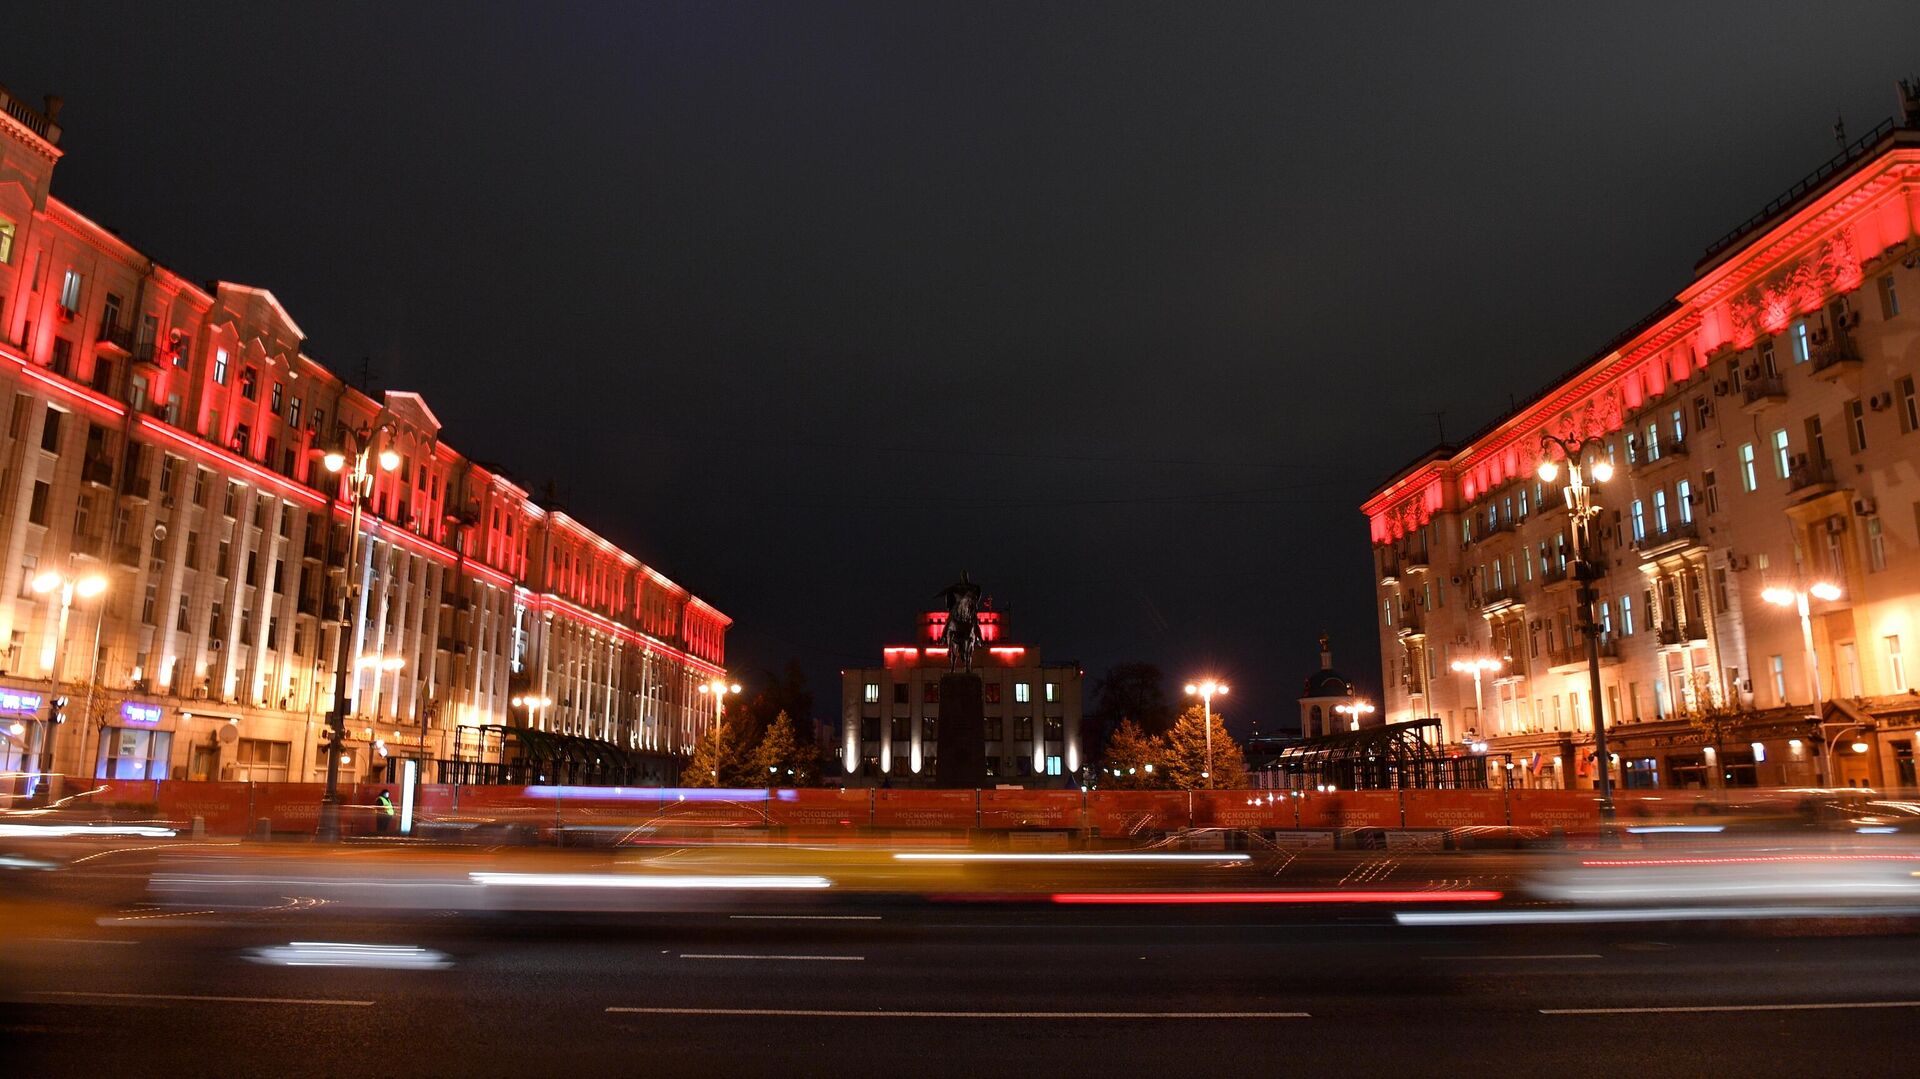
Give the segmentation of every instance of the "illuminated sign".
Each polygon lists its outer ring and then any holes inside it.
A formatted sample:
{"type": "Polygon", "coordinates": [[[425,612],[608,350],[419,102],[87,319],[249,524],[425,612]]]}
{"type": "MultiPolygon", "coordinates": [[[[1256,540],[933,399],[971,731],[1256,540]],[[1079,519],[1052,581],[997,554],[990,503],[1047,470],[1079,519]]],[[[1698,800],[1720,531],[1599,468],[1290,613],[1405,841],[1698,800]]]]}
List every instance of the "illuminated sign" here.
{"type": "Polygon", "coordinates": [[[120,715],[123,721],[130,724],[145,725],[154,725],[159,723],[163,709],[158,705],[127,701],[120,706],[120,715]]]}
{"type": "Polygon", "coordinates": [[[8,689],[0,689],[0,714],[23,715],[38,715],[43,705],[42,694],[24,692],[8,689]]]}

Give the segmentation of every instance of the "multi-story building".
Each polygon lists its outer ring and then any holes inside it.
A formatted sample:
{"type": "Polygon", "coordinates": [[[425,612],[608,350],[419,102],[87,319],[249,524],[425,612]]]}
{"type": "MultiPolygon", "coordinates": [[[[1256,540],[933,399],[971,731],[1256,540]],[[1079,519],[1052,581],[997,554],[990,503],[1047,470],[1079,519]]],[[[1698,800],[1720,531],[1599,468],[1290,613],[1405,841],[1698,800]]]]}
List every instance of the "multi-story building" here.
{"type": "Polygon", "coordinates": [[[332,703],[348,508],[320,457],[352,432],[372,433],[398,466],[378,473],[356,548],[361,600],[351,615],[349,777],[376,770],[386,754],[475,763],[519,760],[570,777],[672,778],[675,761],[710,723],[713,704],[693,688],[723,669],[726,616],[559,510],[538,505],[507,476],[456,453],[419,395],[392,391],[375,398],[347,383],[302,351],[306,334],[267,290],[228,282],[200,285],[183,278],[48,193],[60,152],[57,101],[37,110],[0,89],[0,643],[0,770],[32,771],[47,744],[51,698],[66,697],[66,721],[55,728],[53,771],[76,777],[310,780],[324,772],[323,723],[332,703]],[[106,587],[64,608],[51,575],[106,587]]]}
{"type": "MultiPolygon", "coordinates": [[[[1030,787],[1068,787],[1080,784],[1083,670],[1075,663],[1043,663],[1038,648],[1008,642],[1000,611],[982,610],[979,615],[983,645],[974,654],[975,674],[981,678],[985,768],[989,782],[1030,787]]],[[[916,644],[885,647],[881,667],[843,670],[839,764],[844,783],[910,787],[933,786],[937,758],[941,678],[951,672],[948,649],[941,645],[947,613],[935,610],[920,617],[916,644]]]]}
{"type": "Polygon", "coordinates": [[[1902,86],[1902,111],[1709,248],[1685,288],[1639,324],[1464,443],[1437,448],[1404,468],[1364,502],[1374,550],[1387,722],[1437,716],[1454,748],[1486,744],[1516,786],[1592,786],[1599,776],[1591,738],[1597,711],[1606,718],[1615,780],[1627,787],[1820,783],[1833,749],[1833,784],[1911,785],[1920,706],[1906,652],[1920,646],[1920,155],[1920,86],[1902,86]],[[1593,699],[1562,467],[1554,483],[1537,474],[1541,461],[1562,456],[1542,436],[1586,442],[1587,479],[1604,459],[1613,475],[1593,488],[1600,512],[1592,518],[1601,699],[1593,699]],[[1804,632],[1789,594],[1831,584],[1839,598],[1812,598],[1804,632]],[[1477,689],[1470,659],[1496,662],[1477,689]]]}

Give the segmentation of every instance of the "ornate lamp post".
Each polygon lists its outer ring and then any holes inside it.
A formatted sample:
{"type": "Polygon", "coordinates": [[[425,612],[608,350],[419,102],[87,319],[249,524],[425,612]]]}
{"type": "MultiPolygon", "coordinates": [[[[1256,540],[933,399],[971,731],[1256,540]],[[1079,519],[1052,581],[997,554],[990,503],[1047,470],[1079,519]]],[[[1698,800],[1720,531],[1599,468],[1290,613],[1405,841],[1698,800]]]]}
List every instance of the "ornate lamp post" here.
{"type": "Polygon", "coordinates": [[[350,497],[351,509],[347,550],[343,568],[344,584],[336,650],[334,697],[327,718],[327,760],[326,789],[321,801],[318,834],[323,841],[339,839],[339,777],[349,703],[348,698],[351,640],[361,587],[358,566],[362,510],[367,499],[371,497],[376,474],[368,459],[375,457],[379,471],[392,472],[400,466],[400,455],[389,446],[374,454],[374,446],[383,433],[391,437],[395,430],[391,423],[383,422],[371,430],[343,433],[341,445],[325,451],[321,460],[326,470],[337,475],[336,499],[344,492],[350,497]]]}
{"type": "Polygon", "coordinates": [[[1203,682],[1187,684],[1184,688],[1186,694],[1200,697],[1203,703],[1205,747],[1205,768],[1203,775],[1209,789],[1213,788],[1211,737],[1211,698],[1217,694],[1225,697],[1229,691],[1228,685],[1214,680],[1208,680],[1203,682]]]}
{"type": "MultiPolygon", "coordinates": [[[[1770,587],[1763,590],[1762,597],[1765,602],[1777,606],[1794,608],[1798,616],[1809,676],[1814,721],[1820,725],[1823,733],[1828,725],[1820,722],[1823,694],[1810,617],[1810,598],[1829,602],[1840,599],[1842,592],[1837,586],[1826,582],[1818,582],[1803,588],[1770,587]]],[[[1830,787],[1834,784],[1834,757],[1832,751],[1832,742],[1829,738],[1826,742],[1826,781],[1830,787]]]]}
{"type": "Polygon", "coordinates": [[[1349,730],[1358,730],[1364,716],[1374,714],[1377,710],[1375,706],[1364,699],[1354,698],[1347,703],[1335,706],[1334,711],[1349,718],[1349,730]]]}
{"type": "Polygon", "coordinates": [[[1602,828],[1610,828],[1615,816],[1610,757],[1606,739],[1606,726],[1599,661],[1599,638],[1595,615],[1597,596],[1595,583],[1602,573],[1591,531],[1592,519],[1600,513],[1588,476],[1594,484],[1609,482],[1613,474],[1612,464],[1603,457],[1586,466],[1583,457],[1588,446],[1598,443],[1597,439],[1570,440],[1543,433],[1542,438],[1543,457],[1537,472],[1543,482],[1552,483],[1558,477],[1560,466],[1552,457],[1552,450],[1558,449],[1566,462],[1567,481],[1563,491],[1570,518],[1569,528],[1574,557],[1574,574],[1578,582],[1580,626],[1586,638],[1589,673],[1589,695],[1593,724],[1602,828]]]}
{"type": "MultiPolygon", "coordinates": [[[[46,595],[59,592],[59,610],[49,669],[49,691],[46,702],[45,734],[41,746],[39,788],[43,801],[50,800],[53,785],[52,778],[55,745],[64,699],[59,693],[71,609],[75,596],[85,599],[100,596],[108,586],[107,578],[98,574],[89,574],[75,578],[57,571],[47,571],[35,577],[28,586],[35,594],[46,595]]],[[[95,661],[98,654],[96,629],[95,661]]]]}
{"type": "Polygon", "coordinates": [[[725,697],[730,694],[739,695],[742,687],[737,683],[730,683],[720,678],[716,677],[708,682],[700,684],[697,688],[701,694],[709,694],[714,698],[715,704],[714,735],[715,745],[715,766],[712,770],[715,786],[719,785],[718,766],[722,744],[722,728],[724,717],[725,697]]]}

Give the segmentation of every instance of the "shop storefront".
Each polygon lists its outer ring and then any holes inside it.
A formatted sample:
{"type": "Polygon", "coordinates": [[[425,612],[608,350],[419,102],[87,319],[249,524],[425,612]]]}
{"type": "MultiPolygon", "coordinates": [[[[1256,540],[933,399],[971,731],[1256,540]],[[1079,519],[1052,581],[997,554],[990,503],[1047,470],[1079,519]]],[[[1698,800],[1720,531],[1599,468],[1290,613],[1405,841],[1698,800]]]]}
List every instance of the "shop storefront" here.
{"type": "Polygon", "coordinates": [[[101,726],[97,744],[95,778],[129,780],[167,779],[172,737],[172,732],[159,729],[165,712],[160,705],[127,701],[121,703],[115,715],[116,723],[101,726]]]}
{"type": "Polygon", "coordinates": [[[23,777],[20,783],[9,782],[9,790],[33,794],[37,783],[38,762],[45,743],[46,729],[43,713],[44,697],[39,693],[0,687],[0,772],[10,777],[23,777]]]}

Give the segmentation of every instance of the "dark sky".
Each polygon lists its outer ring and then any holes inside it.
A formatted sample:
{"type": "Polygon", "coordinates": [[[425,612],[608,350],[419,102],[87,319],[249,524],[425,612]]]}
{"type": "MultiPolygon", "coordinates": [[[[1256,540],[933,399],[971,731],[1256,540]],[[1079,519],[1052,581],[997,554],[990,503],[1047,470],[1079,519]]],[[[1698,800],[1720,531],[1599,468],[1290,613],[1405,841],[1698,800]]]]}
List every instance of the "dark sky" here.
{"type": "Polygon", "coordinates": [[[1911,3],[1749,2],[1675,5],[808,5],[28,4],[8,13],[3,81],[29,100],[56,91],[68,100],[56,193],[187,275],[270,287],[310,335],[309,353],[346,372],[371,355],[378,385],[422,391],[461,451],[561,485],[573,512],[735,616],[729,655],[744,673],[797,657],[813,671],[822,714],[833,715],[839,667],[871,662],[963,567],[988,587],[1019,639],[1097,674],[1115,660],[1150,659],[1175,676],[1211,670],[1235,683],[1235,724],[1290,716],[1324,627],[1347,674],[1378,684],[1366,531],[1357,502],[1434,438],[1433,409],[1461,436],[1572,364],[1681,287],[1702,248],[1832,153],[1835,115],[1860,133],[1893,111],[1893,79],[1920,71],[1920,22],[1911,3]]]}

